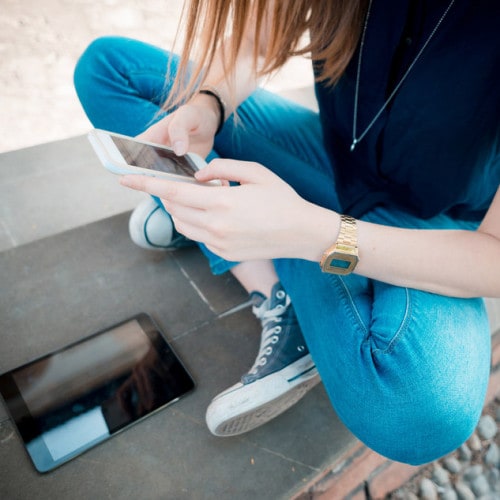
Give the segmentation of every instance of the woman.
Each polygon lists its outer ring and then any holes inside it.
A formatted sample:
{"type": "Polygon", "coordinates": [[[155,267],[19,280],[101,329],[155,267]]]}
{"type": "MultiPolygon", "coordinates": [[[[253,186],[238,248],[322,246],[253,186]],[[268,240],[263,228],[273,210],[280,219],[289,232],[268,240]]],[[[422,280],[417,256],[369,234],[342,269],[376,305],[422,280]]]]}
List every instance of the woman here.
{"type": "Polygon", "coordinates": [[[86,51],[76,67],[75,84],[84,107],[94,126],[172,146],[178,155],[191,150],[214,160],[196,176],[200,182],[221,178],[225,186],[211,188],[137,176],[124,176],[121,184],[150,193],[156,198],[139,206],[131,217],[130,228],[133,241],[148,248],[178,246],[188,240],[199,242],[216,274],[230,270],[251,295],[254,311],[263,323],[261,347],[254,365],[240,382],[215,398],[207,411],[207,424],[215,435],[231,435],[247,431],[285,411],[321,378],[336,411],[352,432],[370,447],[392,459],[415,464],[431,461],[459,446],[472,433],[482,409],[489,374],[490,334],[482,296],[500,296],[500,102],[498,89],[499,41],[495,32],[500,10],[494,0],[390,0],[330,1],[192,0],[187,10],[186,36],[181,58],[133,40],[110,38],[98,39],[86,51]],[[280,67],[291,54],[311,53],[315,75],[319,115],[257,88],[257,79],[280,67]],[[310,34],[310,42],[301,48],[304,33],[310,34]]]}

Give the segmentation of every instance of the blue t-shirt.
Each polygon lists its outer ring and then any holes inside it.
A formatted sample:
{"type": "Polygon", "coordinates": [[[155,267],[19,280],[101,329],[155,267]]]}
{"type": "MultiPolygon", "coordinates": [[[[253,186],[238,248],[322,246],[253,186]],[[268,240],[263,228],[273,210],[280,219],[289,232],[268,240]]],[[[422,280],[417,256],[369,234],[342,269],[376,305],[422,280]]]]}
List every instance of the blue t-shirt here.
{"type": "MultiPolygon", "coordinates": [[[[432,39],[388,106],[356,148],[351,152],[355,88],[359,49],[355,53],[345,73],[334,88],[315,84],[326,146],[336,178],[340,201],[344,212],[357,217],[377,205],[396,207],[426,219],[442,212],[463,220],[479,220],[485,213],[500,183],[500,0],[456,0],[432,39]]],[[[382,106],[425,42],[449,4],[450,0],[374,0],[367,28],[360,75],[357,122],[357,137],[361,134],[382,106]]]]}

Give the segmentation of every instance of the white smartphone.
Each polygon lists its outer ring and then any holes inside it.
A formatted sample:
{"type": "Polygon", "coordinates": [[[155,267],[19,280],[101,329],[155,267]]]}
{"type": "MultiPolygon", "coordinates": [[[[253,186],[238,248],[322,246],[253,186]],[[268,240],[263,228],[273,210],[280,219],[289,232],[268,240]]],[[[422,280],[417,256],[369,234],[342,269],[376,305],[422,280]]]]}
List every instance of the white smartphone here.
{"type": "MultiPolygon", "coordinates": [[[[194,176],[195,172],[203,168],[207,165],[203,159],[194,153],[189,153],[182,156],[177,156],[172,149],[166,146],[138,140],[134,138],[97,129],[93,129],[88,135],[91,144],[105,168],[115,174],[142,174],[184,182],[198,183],[194,176]]],[[[220,185],[220,181],[216,180],[205,184],[220,185]]]]}

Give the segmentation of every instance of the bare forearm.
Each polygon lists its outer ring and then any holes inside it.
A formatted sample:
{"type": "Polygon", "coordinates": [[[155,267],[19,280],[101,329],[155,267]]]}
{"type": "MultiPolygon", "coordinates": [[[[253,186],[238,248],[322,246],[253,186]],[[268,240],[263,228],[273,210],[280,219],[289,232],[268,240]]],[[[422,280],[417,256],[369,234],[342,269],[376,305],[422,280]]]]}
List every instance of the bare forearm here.
{"type": "Polygon", "coordinates": [[[229,73],[225,71],[225,65],[221,55],[224,51],[220,51],[220,55],[214,61],[207,74],[205,81],[206,84],[216,87],[219,93],[222,97],[226,105],[226,118],[232,114],[235,110],[257,87],[257,78],[255,74],[253,60],[253,45],[247,40],[242,47],[233,71],[229,73]]]}
{"type": "Polygon", "coordinates": [[[486,233],[479,231],[449,230],[418,230],[400,229],[367,223],[359,222],[359,236],[360,262],[357,271],[365,276],[397,285],[420,289],[444,295],[465,297],[486,296],[500,296],[500,240],[486,233]]]}
{"type": "MultiPolygon", "coordinates": [[[[241,38],[237,55],[232,66],[231,61],[233,48],[237,45],[231,37],[224,41],[208,71],[205,83],[215,86],[227,105],[226,117],[230,115],[257,87],[258,80],[257,75],[266,53],[270,29],[270,17],[266,16],[263,23],[260,27],[258,34],[256,31],[256,18],[251,14],[241,38]]],[[[272,9],[272,2],[268,2],[268,8],[272,9]]]]}
{"type": "MultiPolygon", "coordinates": [[[[476,231],[456,230],[429,230],[396,228],[361,221],[357,222],[358,234],[359,262],[355,272],[370,278],[401,286],[419,289],[439,294],[460,297],[477,297],[481,296],[500,297],[500,238],[497,234],[498,230],[492,216],[476,231]]],[[[323,250],[329,246],[335,239],[339,229],[339,214],[320,209],[324,213],[316,215],[321,221],[316,228],[316,240],[315,252],[307,258],[319,261],[323,250]]]]}

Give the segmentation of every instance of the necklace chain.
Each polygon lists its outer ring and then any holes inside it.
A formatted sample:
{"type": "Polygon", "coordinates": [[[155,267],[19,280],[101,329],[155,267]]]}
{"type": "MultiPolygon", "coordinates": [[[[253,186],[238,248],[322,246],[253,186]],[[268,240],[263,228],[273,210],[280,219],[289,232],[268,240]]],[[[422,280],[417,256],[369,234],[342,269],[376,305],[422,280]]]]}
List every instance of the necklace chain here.
{"type": "Polygon", "coordinates": [[[389,96],[382,106],[362,133],[356,138],[357,126],[358,104],[360,76],[363,50],[365,41],[365,38],[373,0],[370,0],[364,25],[360,45],[357,68],[353,117],[352,143],[350,149],[352,152],[358,143],[363,139],[386,108],[397,92],[418,60],[444,20],[455,1],[451,0],[449,4],[425,42],[406,71],[389,96]]]}

